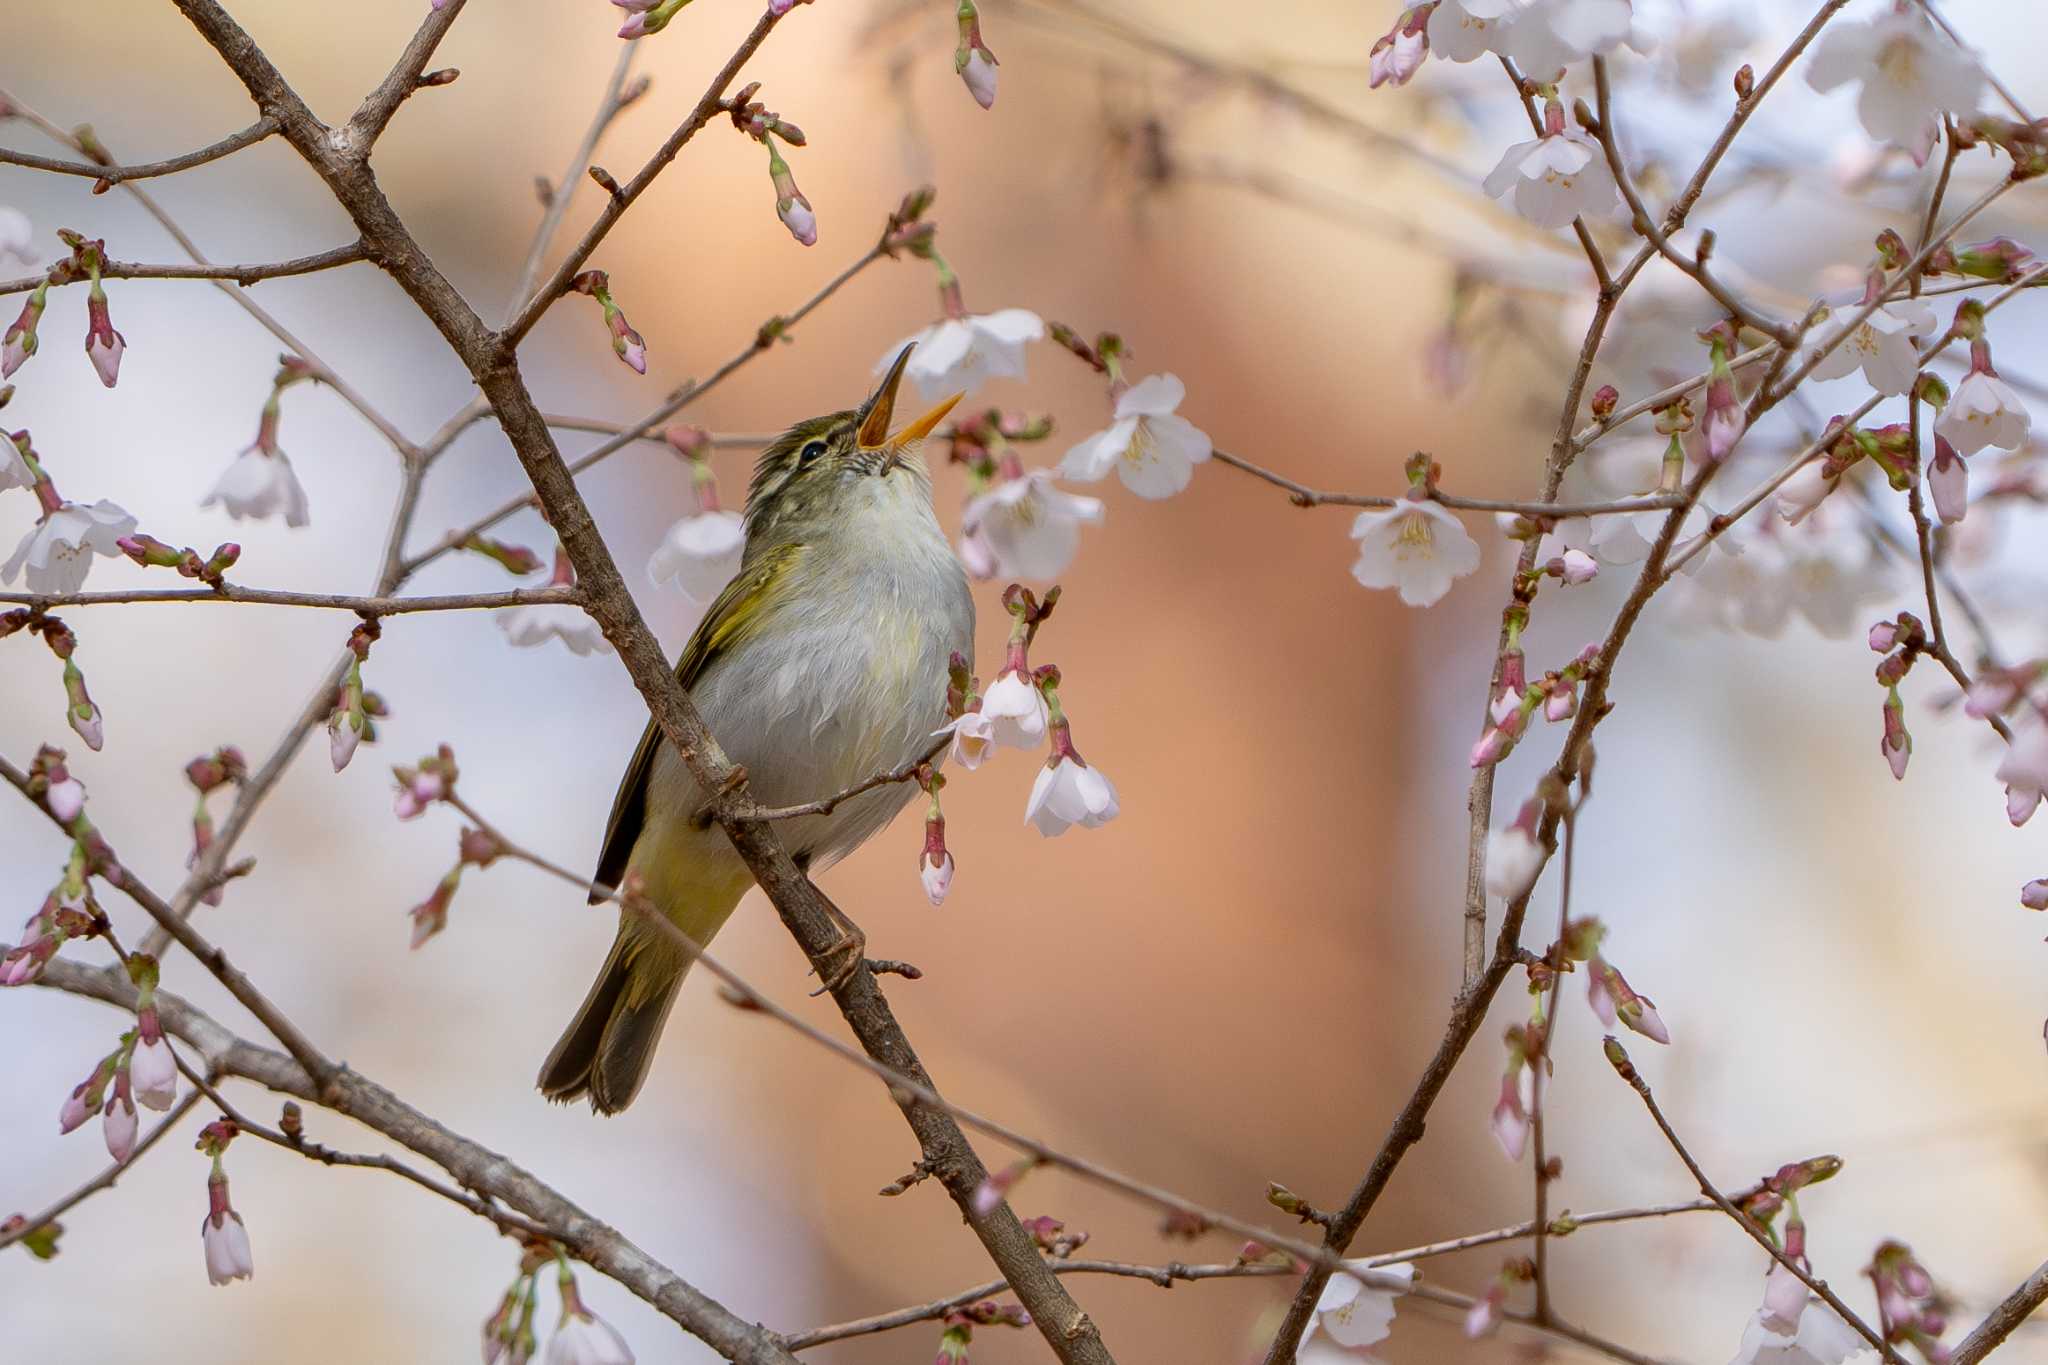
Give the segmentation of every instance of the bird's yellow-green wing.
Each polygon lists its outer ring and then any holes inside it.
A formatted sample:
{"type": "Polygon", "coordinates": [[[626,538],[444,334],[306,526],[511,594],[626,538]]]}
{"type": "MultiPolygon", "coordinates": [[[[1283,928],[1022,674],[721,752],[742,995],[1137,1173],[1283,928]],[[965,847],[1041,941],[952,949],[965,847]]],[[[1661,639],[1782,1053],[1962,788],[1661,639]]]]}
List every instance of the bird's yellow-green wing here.
{"type": "MultiPolygon", "coordinates": [[[[800,559],[805,547],[794,543],[774,548],[744,567],[715,600],[684,649],[675,672],[686,691],[692,689],[712,663],[753,636],[762,627],[779,595],[774,591],[800,559]]],[[[617,888],[646,817],[647,794],[655,755],[663,736],[651,720],[634,751],[613,803],[594,880],[602,887],[617,888]]],[[[592,904],[602,898],[593,893],[592,904]]]]}

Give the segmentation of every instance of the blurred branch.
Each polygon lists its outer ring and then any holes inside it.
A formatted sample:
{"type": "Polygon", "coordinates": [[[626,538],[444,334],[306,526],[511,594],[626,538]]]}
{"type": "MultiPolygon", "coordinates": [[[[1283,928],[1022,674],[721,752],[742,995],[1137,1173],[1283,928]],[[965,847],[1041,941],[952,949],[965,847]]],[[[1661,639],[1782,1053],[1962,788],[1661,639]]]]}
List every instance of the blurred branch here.
{"type": "Polygon", "coordinates": [[[2048,1299],[2048,1263],[2043,1263],[2004,1300],[1999,1303],[1957,1346],[1949,1357],[1949,1365],[1975,1365],[1999,1346],[2048,1299]]]}
{"type": "Polygon", "coordinates": [[[549,189],[542,219],[535,233],[508,304],[508,322],[531,295],[547,251],[562,222],[603,135],[614,119],[638,95],[628,96],[624,87],[641,45],[636,41],[624,41],[599,103],[598,109],[563,173],[549,189]]]}
{"type": "Polygon", "coordinates": [[[0,604],[21,604],[39,610],[113,604],[180,603],[256,604],[342,610],[368,617],[459,610],[495,609],[531,605],[581,605],[581,595],[573,585],[513,589],[487,593],[429,596],[356,596],[259,589],[224,584],[220,589],[202,588],[189,589],[84,591],[68,594],[42,595],[0,591],[0,604]]]}
{"type": "MultiPolygon", "coordinates": [[[[158,279],[232,281],[245,286],[263,280],[308,274],[365,260],[365,254],[360,241],[314,254],[280,262],[240,265],[186,264],[146,264],[106,260],[100,265],[100,276],[111,279],[158,279]]],[[[48,281],[46,273],[0,281],[0,296],[29,291],[48,281]]],[[[58,284],[80,282],[65,279],[58,284]]]]}
{"type": "Polygon", "coordinates": [[[11,1231],[0,1230],[0,1250],[10,1246],[55,1223],[58,1218],[94,1194],[111,1187],[203,1098],[198,1089],[188,1091],[138,1141],[126,1160],[113,1162],[102,1171],[11,1231]]]}
{"type": "Polygon", "coordinates": [[[11,164],[48,172],[93,178],[101,183],[94,187],[95,194],[114,184],[172,174],[217,160],[265,139],[277,132],[278,123],[265,115],[247,127],[210,145],[182,155],[152,162],[129,165],[114,165],[91,160],[73,161],[0,148],[0,164],[11,164]]]}
{"type": "Polygon", "coordinates": [[[772,7],[767,9],[712,81],[702,98],[637,174],[608,197],[598,217],[548,279],[507,322],[498,339],[501,346],[514,347],[567,288],[571,280],[616,223],[688,143],[723,107],[724,93],[784,14],[772,7]]]}

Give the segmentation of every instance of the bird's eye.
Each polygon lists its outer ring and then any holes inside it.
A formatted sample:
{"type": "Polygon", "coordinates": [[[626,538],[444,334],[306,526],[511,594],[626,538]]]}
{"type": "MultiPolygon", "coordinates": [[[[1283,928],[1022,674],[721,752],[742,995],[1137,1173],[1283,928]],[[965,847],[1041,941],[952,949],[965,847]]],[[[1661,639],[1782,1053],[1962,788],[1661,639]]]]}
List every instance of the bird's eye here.
{"type": "Polygon", "coordinates": [[[799,452],[799,464],[806,466],[824,454],[828,448],[827,443],[821,440],[814,440],[805,444],[799,452]]]}

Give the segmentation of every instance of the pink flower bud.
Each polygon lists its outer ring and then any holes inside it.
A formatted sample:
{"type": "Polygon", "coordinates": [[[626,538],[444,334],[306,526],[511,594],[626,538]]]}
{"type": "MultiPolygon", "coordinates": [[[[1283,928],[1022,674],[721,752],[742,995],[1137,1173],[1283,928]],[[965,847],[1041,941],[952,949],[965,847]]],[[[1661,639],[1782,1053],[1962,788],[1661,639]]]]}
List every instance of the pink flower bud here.
{"type": "Polygon", "coordinates": [[[217,1287],[237,1279],[247,1279],[253,1275],[253,1262],[249,1240],[241,1216],[230,1206],[226,1178],[216,1161],[214,1173],[209,1179],[209,1212],[202,1221],[202,1241],[209,1281],[217,1287]]]}
{"type": "Polygon", "coordinates": [[[115,1163],[125,1162],[132,1155],[139,1132],[139,1118],[124,1073],[116,1084],[115,1093],[109,1098],[105,1107],[103,1121],[103,1136],[107,1150],[115,1163]]]}
{"type": "Polygon", "coordinates": [[[96,1112],[96,1106],[88,1092],[91,1082],[80,1084],[71,1092],[60,1112],[60,1134],[68,1134],[83,1125],[96,1112]]]}
{"type": "Polygon", "coordinates": [[[82,812],[85,798],[85,789],[78,780],[67,776],[64,780],[51,783],[46,794],[46,801],[51,813],[62,823],[68,826],[82,812]]]}
{"type": "Polygon", "coordinates": [[[130,1064],[130,1074],[134,1098],[137,1102],[159,1112],[168,1110],[175,1101],[178,1087],[178,1076],[175,1058],[169,1045],[159,1034],[154,1040],[144,1037],[138,1039],[130,1064]]]}
{"type": "Polygon", "coordinates": [[[2048,878],[2033,880],[2024,885],[2021,891],[2020,900],[2023,907],[2032,910],[2048,910],[2048,878]]]}
{"type": "Polygon", "coordinates": [[[1574,686],[1561,679],[1552,686],[1545,698],[1544,711],[1546,721],[1556,723],[1571,719],[1577,713],[1578,695],[1574,686]]]}
{"type": "Polygon", "coordinates": [[[1599,574],[1599,564],[1589,555],[1581,550],[1569,549],[1556,561],[1559,566],[1557,573],[1567,585],[1577,586],[1591,581],[1599,574]]]}
{"type": "Polygon", "coordinates": [[[1497,1280],[1489,1289],[1486,1295],[1473,1304],[1467,1313],[1464,1323],[1464,1332],[1469,1339],[1477,1339],[1491,1334],[1498,1328],[1505,1296],[1504,1287],[1497,1280]]]}
{"type": "Polygon", "coordinates": [[[954,861],[949,852],[944,852],[936,861],[929,855],[922,856],[920,862],[920,877],[925,892],[934,906],[940,906],[947,896],[955,871],[954,861]]]}
{"type": "Polygon", "coordinates": [[[85,348],[90,361],[105,387],[115,387],[126,342],[121,334],[112,328],[109,318],[106,297],[96,280],[88,304],[89,329],[85,341],[85,348]]]}
{"type": "Polygon", "coordinates": [[[1956,524],[1965,518],[1968,501],[1968,467],[1947,439],[1937,434],[1935,442],[1935,455],[1927,470],[1927,484],[1939,518],[1945,524],[1956,524]]]}
{"type": "Polygon", "coordinates": [[[1899,632],[1895,621],[1888,620],[1878,622],[1871,627],[1868,634],[1868,643],[1871,650],[1881,654],[1890,652],[1896,645],[1899,632]]]}
{"type": "Polygon", "coordinates": [[[769,144],[771,181],[775,189],[777,213],[796,241],[805,246],[814,245],[817,239],[816,219],[808,200],[797,187],[790,169],[771,140],[769,144]]]}

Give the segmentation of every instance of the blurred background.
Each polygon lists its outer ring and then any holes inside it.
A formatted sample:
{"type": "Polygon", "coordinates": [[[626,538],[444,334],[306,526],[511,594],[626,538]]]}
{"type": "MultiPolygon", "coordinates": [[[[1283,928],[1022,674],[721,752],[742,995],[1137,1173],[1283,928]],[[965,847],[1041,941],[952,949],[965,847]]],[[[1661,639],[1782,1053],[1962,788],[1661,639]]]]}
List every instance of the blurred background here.
{"type": "MultiPolygon", "coordinates": [[[[939,911],[918,891],[914,813],[824,879],[881,953],[925,969],[887,993],[947,1095],[1071,1151],[1275,1227],[1264,1182],[1341,1204],[1436,1042],[1458,974],[1467,769],[1511,547],[1475,516],[1488,564],[1425,614],[1350,581],[1348,523],[1214,464],[1167,504],[1107,489],[1038,654],[1062,665],[1077,741],[1122,791],[1118,821],[1050,843],[1021,822],[1032,760],[1011,753],[946,791],[959,880],[939,911]]],[[[1112,19],[1211,63],[1137,45],[1062,0],[984,5],[1002,96],[984,115],[952,75],[952,6],[829,2],[795,13],[746,70],[811,138],[791,163],[822,224],[808,251],[777,226],[759,147],[714,123],[625,219],[596,257],[651,352],[644,380],[614,363],[588,301],[565,300],[524,346],[527,377],[546,409],[626,421],[714,367],[866,249],[906,189],[935,182],[941,245],[976,312],[1014,306],[1127,339],[1138,369],[1182,376],[1188,416],[1226,447],[1319,487],[1390,492],[1409,451],[1432,450],[1455,491],[1530,497],[1589,300],[1569,237],[1525,231],[1470,190],[1523,125],[1497,67],[1429,64],[1409,89],[1365,93],[1366,52],[1397,6],[1135,2],[1112,19]]],[[[1905,783],[1884,776],[1864,625],[1921,601],[1913,580],[1872,568],[1846,639],[1795,622],[1768,642],[1654,608],[1623,661],[1583,835],[1575,909],[1607,920],[1610,956],[1661,1009],[1675,1046],[1632,1050],[1704,1165],[1730,1190],[1821,1151],[1847,1167],[1804,1201],[1816,1267],[1863,1309],[1858,1271],[1882,1236],[1907,1240],[1971,1320],[2048,1254],[2040,926],[2015,907],[2015,887],[2048,869],[2038,827],[2009,829],[1981,727],[1931,708],[1948,689],[1922,669],[1906,688],[1917,749],[1905,783]]],[[[517,865],[468,873],[443,934],[410,953],[406,915],[454,859],[454,813],[395,823],[386,766],[453,744],[467,795],[509,833],[577,868],[593,862],[611,792],[645,716],[615,660],[511,648],[482,612],[393,620],[366,672],[393,715],[339,777],[316,734],[238,848],[259,866],[199,922],[325,1048],[465,1134],[520,1161],[743,1316],[787,1331],[924,1301],[991,1277],[978,1245],[935,1186],[877,1199],[918,1153],[875,1081],[692,980],[641,1101],[612,1121],[542,1103],[531,1079],[609,944],[612,914],[517,865]]],[[[375,1172],[322,1169],[251,1140],[228,1161],[260,1270],[252,1284],[208,1290],[196,1238],[206,1168],[183,1131],[74,1214],[55,1262],[0,1255],[10,1359],[208,1361],[466,1358],[516,1256],[482,1221],[375,1172]]],[[[113,498],[172,543],[242,542],[239,582],[333,592],[368,589],[398,477],[390,450],[326,388],[287,396],[281,438],[311,496],[310,528],[235,522],[197,502],[253,431],[279,345],[205,284],[115,282],[109,293],[129,349],[119,389],[105,393],[76,354],[84,291],[58,290],[11,409],[69,498],[113,498]]],[[[63,730],[58,665],[27,635],[0,647],[0,753],[63,744],[123,860],[168,894],[189,850],[187,759],[230,742],[258,761],[299,712],[350,623],[332,612],[151,606],[67,612],[108,734],[94,755],[63,730]]],[[[617,54],[609,6],[502,0],[465,13],[437,58],[462,78],[411,100],[375,152],[383,186],[445,272],[490,316],[502,311],[539,214],[532,178],[560,175],[617,54]]],[[[1791,78],[1704,211],[1729,267],[1773,299],[1858,283],[1873,232],[1918,204],[1925,177],[1869,151],[1848,107],[1791,78]]],[[[244,93],[170,6],[43,6],[10,15],[0,88],[133,162],[188,151],[250,121],[244,93]]],[[[1578,1234],[1555,1250],[1558,1304],[1580,1324],[1656,1356],[1709,1360],[1732,1353],[1759,1294],[1763,1260],[1724,1221],[1699,1215],[1578,1234]]],[[[1488,1135],[1505,1028],[1526,1009],[1512,981],[1357,1245],[1373,1253],[1526,1219],[1530,1178],[1488,1135]]],[[[685,416],[718,431],[760,431],[858,400],[882,351],[938,314],[930,266],[883,262],[685,416]]],[[[37,1210],[105,1164],[96,1129],[56,1140],[55,1112],[122,1026],[104,1007],[28,989],[1,996],[0,1213],[37,1210]]],[[[472,396],[464,373],[386,277],[364,266],[254,287],[256,297],[417,440],[472,396]]],[[[1803,6],[1656,6],[1684,41],[1625,63],[1624,116],[1654,198],[1684,175],[1722,116],[1734,66],[1768,60],[1803,6]]],[[[1555,1045],[1553,1206],[1581,1211],[1690,1197],[1685,1173],[1605,1063],[1575,980],[1555,1045]]],[[[280,139],[149,188],[215,260],[277,260],[349,240],[343,216],[280,139]]],[[[1262,1279],[1176,1287],[1090,1277],[1068,1282],[1125,1361],[1253,1359],[1286,1288],[1262,1279]]],[[[318,112],[338,121],[380,76],[426,9],[419,0],[316,6],[245,0],[234,11],[318,112]]],[[[680,463],[643,444],[583,482],[664,643],[680,649],[698,609],[639,568],[691,495],[680,463]]],[[[622,116],[594,159],[624,180],[683,114],[757,12],[707,0],[643,48],[652,91],[622,116]]],[[[131,197],[5,166],[0,199],[32,220],[39,262],[76,226],[128,261],[177,258],[131,197]]],[[[1228,1262],[1237,1239],[1164,1240],[1157,1211],[1042,1171],[1012,1201],[1090,1233],[1089,1256],[1228,1262]]],[[[1688,331],[1712,315],[1650,273],[1602,374],[1632,396],[1701,365],[1688,331]]],[[[480,424],[434,470],[412,540],[416,550],[524,487],[503,437],[480,424]]],[[[723,960],[830,1032],[844,1028],[758,894],[717,942],[723,960]]],[[[1057,416],[1045,464],[1106,417],[1098,378],[1045,345],[985,399],[1057,416]]],[[[2012,565],[2026,526],[1958,551],[2014,658],[2041,647],[2040,583],[2012,565]]],[[[1528,641],[1532,668],[1556,667],[1602,631],[1628,574],[1545,596],[1528,641]]],[[[35,908],[66,851],[48,824],[19,803],[0,816],[0,887],[17,915],[35,908]]],[[[1382,1359],[1501,1361],[1542,1346],[1523,1332],[1466,1344],[1450,1312],[1410,1301],[1382,1359]]],[[[584,1294],[649,1363],[711,1357],[619,1287],[585,1274],[584,1294]]],[[[2039,21],[1987,0],[1948,13],[1998,52],[2026,51],[2039,21]]],[[[933,1324],[814,1352],[847,1365],[931,1357],[933,1324]]],[[[496,565],[453,555],[409,585],[432,593],[506,587],[496,565]]],[[[258,1026],[176,955],[163,979],[252,1038],[258,1026]]],[[[2000,318],[2002,372],[2042,371],[2025,301],[2000,318]]],[[[1503,821],[1555,752],[1540,732],[1500,772],[1503,821]]],[[[1482,1293],[1498,1250],[1428,1262],[1433,1283],[1482,1293]]],[[[1037,1334],[985,1329],[976,1361],[1049,1360],[1037,1334]]],[[[1984,226],[2025,238],[2041,215],[2022,193],[1984,226]]],[[[311,1137],[377,1151],[376,1135],[313,1113],[311,1137]]],[[[981,671],[998,667],[1000,608],[982,586],[981,671]]],[[[28,529],[32,503],[0,497],[0,547],[28,529]]],[[[172,580],[102,560],[92,587],[172,580]]],[[[937,471],[940,517],[957,526],[963,481],[937,471]]],[[[718,468],[736,505],[751,453],[725,450],[718,468]]],[[[502,532],[547,554],[553,538],[527,513],[502,532]]],[[[1532,903],[1532,948],[1556,907],[1553,871],[1532,903]]],[[[2001,73],[2048,106],[2048,78],[2013,62],[2001,73]]],[[[7,146],[59,151],[19,120],[0,123],[7,146]]],[[[1752,442],[1781,462],[1801,415],[1752,442]]],[[[2006,1358],[2048,1360],[2048,1335],[2020,1334],[2006,1358]]],[[[130,942],[142,916],[108,899],[130,942]]]]}

